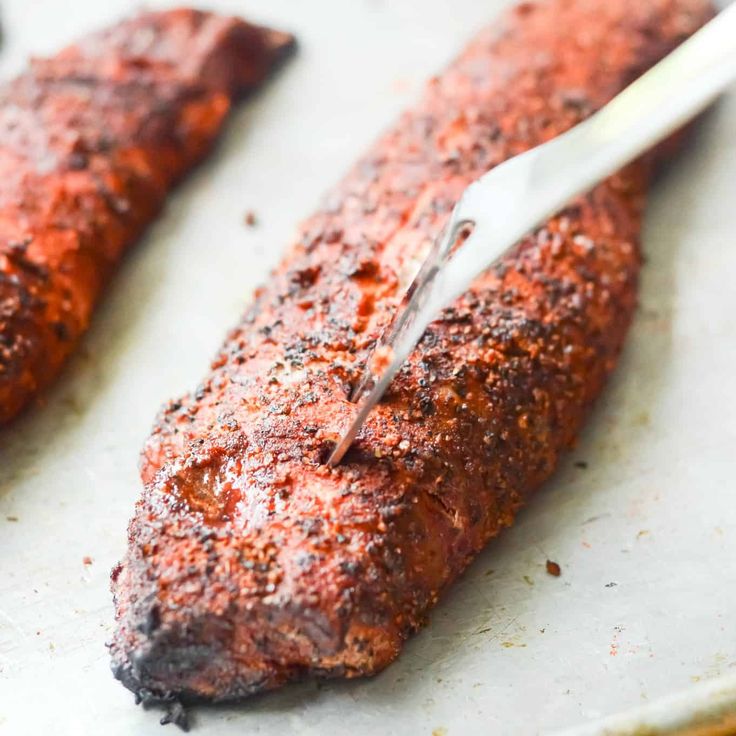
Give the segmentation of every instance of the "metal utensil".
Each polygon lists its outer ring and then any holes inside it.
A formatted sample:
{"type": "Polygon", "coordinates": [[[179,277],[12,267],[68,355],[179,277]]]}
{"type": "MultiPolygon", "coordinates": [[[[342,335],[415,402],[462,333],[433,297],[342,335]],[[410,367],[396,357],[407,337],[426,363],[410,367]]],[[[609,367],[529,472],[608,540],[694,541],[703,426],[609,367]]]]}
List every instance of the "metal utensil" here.
{"type": "Polygon", "coordinates": [[[357,408],[355,417],[327,461],[334,466],[341,461],[370,412],[439,311],[465,292],[476,278],[528,232],[555,213],[569,201],[644,152],[698,114],[736,78],[736,6],[735,2],[591,117],[555,139],[504,162],[470,185],[458,202],[445,229],[434,244],[403,299],[396,315],[379,339],[367,361],[361,380],[351,398],[357,408]],[[473,228],[466,241],[454,248],[465,229],[473,228]]]}

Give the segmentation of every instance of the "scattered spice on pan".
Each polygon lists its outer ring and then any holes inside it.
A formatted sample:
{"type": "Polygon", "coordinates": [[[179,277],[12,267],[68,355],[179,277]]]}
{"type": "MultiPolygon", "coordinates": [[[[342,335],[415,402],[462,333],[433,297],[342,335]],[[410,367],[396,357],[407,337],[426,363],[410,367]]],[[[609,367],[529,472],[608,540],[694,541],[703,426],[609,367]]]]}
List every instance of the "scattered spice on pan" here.
{"type": "Polygon", "coordinates": [[[561,569],[560,565],[556,562],[547,559],[546,564],[546,570],[548,574],[555,577],[559,577],[561,574],[561,569]]]}

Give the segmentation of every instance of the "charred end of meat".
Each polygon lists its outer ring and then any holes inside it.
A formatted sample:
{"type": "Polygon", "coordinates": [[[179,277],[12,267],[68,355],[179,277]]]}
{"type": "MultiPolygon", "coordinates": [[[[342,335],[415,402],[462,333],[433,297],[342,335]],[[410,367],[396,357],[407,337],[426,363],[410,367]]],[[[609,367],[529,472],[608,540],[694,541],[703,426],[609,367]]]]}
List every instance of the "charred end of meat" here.
{"type": "Polygon", "coordinates": [[[340,621],[328,621],[312,606],[289,605],[264,595],[213,616],[212,611],[201,612],[196,620],[190,616],[191,612],[168,608],[163,612],[153,597],[124,614],[114,639],[109,645],[112,657],[111,666],[114,677],[135,694],[137,703],[167,708],[169,723],[181,718],[186,731],[187,713],[181,707],[207,702],[235,701],[308,677],[327,678],[368,676],[380,671],[398,655],[402,638],[389,636],[390,628],[377,621],[372,625],[351,626],[347,612],[339,613],[340,621]],[[334,632],[342,630],[345,635],[338,641],[334,632]]]}
{"type": "Polygon", "coordinates": [[[119,624],[111,646],[114,674],[130,689],[163,697],[174,695],[187,701],[236,699],[312,674],[325,677],[369,675],[391,662],[410,628],[394,610],[389,565],[401,569],[383,533],[354,521],[366,518],[366,495],[342,491],[336,483],[328,493],[320,483],[324,471],[314,463],[307,466],[298,485],[283,477],[274,484],[280,488],[274,498],[265,491],[265,478],[274,483],[275,463],[264,463],[262,455],[241,450],[244,460],[225,455],[225,448],[200,447],[199,468],[163,469],[147,494],[129,532],[132,542],[126,561],[114,571],[112,582],[119,624]],[[277,506],[281,517],[276,529],[268,522],[277,506]],[[318,504],[329,518],[317,514],[318,504]]]}

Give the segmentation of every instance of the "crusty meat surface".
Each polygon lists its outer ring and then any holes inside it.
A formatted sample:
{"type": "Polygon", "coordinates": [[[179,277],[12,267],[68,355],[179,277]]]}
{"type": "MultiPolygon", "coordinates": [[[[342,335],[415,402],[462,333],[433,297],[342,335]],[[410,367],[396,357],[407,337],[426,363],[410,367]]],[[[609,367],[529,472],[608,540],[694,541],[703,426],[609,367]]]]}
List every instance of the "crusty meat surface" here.
{"type": "Polygon", "coordinates": [[[706,0],[554,0],[520,5],[501,24],[481,33],[445,73],[432,81],[422,102],[398,121],[327,199],[322,210],[305,222],[287,255],[240,325],[232,331],[198,390],[164,408],[142,457],[143,494],[130,526],[128,555],[112,574],[118,626],[111,644],[114,671],[127,687],[145,695],[221,700],[237,698],[308,675],[353,677],[378,672],[397,656],[405,639],[421,625],[440,594],[551,474],[614,365],[635,307],[641,218],[650,165],[644,160],[606,181],[527,238],[433,324],[338,468],[327,467],[325,458],[355,409],[347,399],[365,356],[465,185],[490,167],[561,132],[588,115],[699,27],[712,13],[706,0]]]}
{"type": "Polygon", "coordinates": [[[121,254],[161,209],[167,192],[181,175],[203,157],[213,143],[234,96],[259,84],[292,41],[291,36],[248,24],[240,20],[186,9],[146,13],[86,38],[49,59],[35,59],[24,74],[0,88],[0,425],[13,417],[56,376],[90,321],[94,306],[121,254]]]}

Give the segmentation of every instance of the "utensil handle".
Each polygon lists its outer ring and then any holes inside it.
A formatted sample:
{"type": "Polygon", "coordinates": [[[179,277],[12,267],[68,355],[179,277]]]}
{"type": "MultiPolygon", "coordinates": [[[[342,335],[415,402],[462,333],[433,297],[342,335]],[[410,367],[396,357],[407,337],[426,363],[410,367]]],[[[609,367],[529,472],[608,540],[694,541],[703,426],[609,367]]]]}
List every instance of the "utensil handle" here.
{"type": "Polygon", "coordinates": [[[570,132],[571,143],[579,147],[579,154],[574,161],[574,172],[563,180],[564,187],[560,187],[559,172],[568,162],[557,159],[556,151],[566,152],[567,146],[551,148],[549,156],[540,157],[535,174],[550,192],[550,207],[557,208],[573,197],[589,188],[650,148],[690,120],[711,103],[736,77],[736,2],[723,11],[694,35],[628,87],[588,120],[570,132]]]}
{"type": "Polygon", "coordinates": [[[716,17],[587,120],[554,139],[496,167],[469,187],[453,213],[452,227],[464,221],[474,222],[474,234],[444,263],[419,321],[428,324],[437,312],[465,292],[476,276],[491,265],[504,251],[578,195],[584,193],[690,120],[716,98],[736,77],[736,6],[736,2],[716,17]]]}

